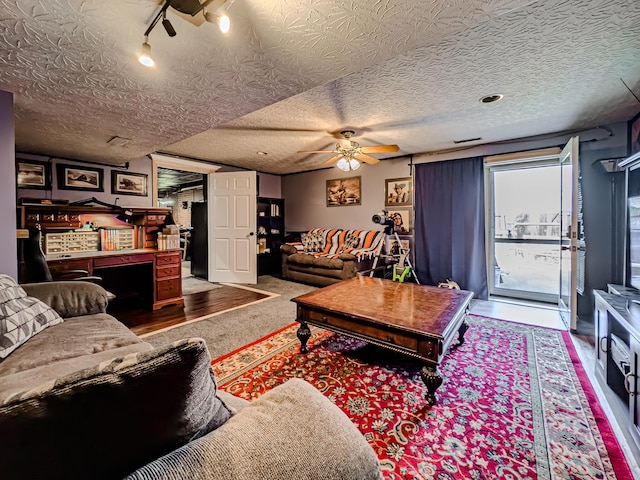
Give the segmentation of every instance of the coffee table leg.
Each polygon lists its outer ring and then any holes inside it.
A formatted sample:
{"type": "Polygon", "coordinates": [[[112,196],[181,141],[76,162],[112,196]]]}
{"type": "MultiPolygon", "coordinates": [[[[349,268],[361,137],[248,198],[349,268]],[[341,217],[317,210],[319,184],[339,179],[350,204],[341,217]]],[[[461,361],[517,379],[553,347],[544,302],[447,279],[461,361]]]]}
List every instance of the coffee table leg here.
{"type": "Polygon", "coordinates": [[[469,327],[468,323],[464,319],[458,331],[459,335],[458,337],[459,345],[461,345],[465,342],[464,336],[469,327]]]}
{"type": "Polygon", "coordinates": [[[434,405],[436,402],[436,398],[435,391],[440,387],[443,382],[443,377],[439,373],[437,367],[433,366],[424,366],[420,373],[422,379],[426,386],[427,390],[425,397],[428,405],[434,405]]]}
{"type": "Polygon", "coordinates": [[[311,331],[306,322],[300,322],[300,326],[297,332],[297,336],[301,343],[300,353],[308,353],[307,343],[311,335],[311,331]]]}

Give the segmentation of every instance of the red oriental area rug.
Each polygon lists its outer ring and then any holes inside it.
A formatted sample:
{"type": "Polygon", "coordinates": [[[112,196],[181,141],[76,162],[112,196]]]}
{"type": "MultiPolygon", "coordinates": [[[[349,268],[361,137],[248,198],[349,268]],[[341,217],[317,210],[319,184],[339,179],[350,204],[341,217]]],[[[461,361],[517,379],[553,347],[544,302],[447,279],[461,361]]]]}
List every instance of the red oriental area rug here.
{"type": "Polygon", "coordinates": [[[424,401],[425,387],[419,375],[421,364],[353,339],[313,327],[307,355],[300,354],[295,324],[212,362],[221,389],[250,401],[292,377],[302,378],[311,383],[346,413],[376,451],[387,479],[582,479],[633,479],[626,461],[584,372],[567,332],[523,325],[470,315],[464,345],[453,347],[440,367],[445,383],[437,390],[438,402],[431,408],[424,401]]]}

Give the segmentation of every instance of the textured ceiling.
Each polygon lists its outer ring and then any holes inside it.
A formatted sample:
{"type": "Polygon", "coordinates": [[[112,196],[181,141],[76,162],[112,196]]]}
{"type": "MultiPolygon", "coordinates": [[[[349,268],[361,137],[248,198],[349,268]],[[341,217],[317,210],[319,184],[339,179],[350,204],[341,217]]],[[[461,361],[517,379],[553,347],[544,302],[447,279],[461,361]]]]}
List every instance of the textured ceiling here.
{"type": "Polygon", "coordinates": [[[334,148],[340,129],[353,128],[361,145],[398,143],[401,155],[455,148],[453,141],[481,137],[480,144],[559,131],[584,129],[630,118],[640,110],[640,106],[623,81],[640,97],[640,2],[636,0],[549,0],[534,2],[522,0],[407,0],[401,1],[235,0],[228,9],[233,29],[225,36],[209,23],[197,26],[167,11],[178,35],[170,39],[159,24],[148,37],[157,66],[148,70],[136,61],[145,30],[161,6],[154,0],[113,0],[108,2],[0,0],[0,89],[15,92],[17,151],[118,164],[157,151],[278,174],[318,169],[327,155],[299,155],[298,150],[334,148]],[[490,93],[505,94],[502,102],[481,105],[478,98],[490,93]],[[131,139],[123,148],[106,144],[115,135],[131,139]]]}

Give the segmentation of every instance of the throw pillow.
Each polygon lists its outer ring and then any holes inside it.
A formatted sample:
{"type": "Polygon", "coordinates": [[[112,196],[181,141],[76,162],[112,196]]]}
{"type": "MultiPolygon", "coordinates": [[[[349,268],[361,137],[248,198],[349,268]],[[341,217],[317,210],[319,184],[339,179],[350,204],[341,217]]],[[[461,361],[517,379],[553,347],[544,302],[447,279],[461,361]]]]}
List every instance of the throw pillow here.
{"type": "Polygon", "coordinates": [[[0,406],[0,449],[3,453],[2,476],[8,478],[41,478],[58,479],[81,478],[104,479],[122,478],[129,473],[220,426],[231,416],[231,412],[219,398],[207,348],[203,339],[186,339],[151,351],[126,355],[48,382],[30,390],[13,395],[0,406]],[[33,452],[37,452],[38,462],[33,461],[33,452]]]}
{"type": "Polygon", "coordinates": [[[50,326],[60,324],[63,320],[57,312],[43,302],[33,297],[28,297],[23,288],[19,286],[13,278],[8,275],[0,274],[0,358],[6,358],[10,353],[29,340],[33,336],[50,326]]]}
{"type": "Polygon", "coordinates": [[[345,239],[344,241],[344,245],[342,251],[346,251],[357,248],[359,244],[360,240],[360,238],[359,237],[352,234],[348,234],[345,239]]]}
{"type": "Polygon", "coordinates": [[[307,233],[302,233],[301,236],[301,242],[305,252],[307,253],[311,251],[312,246],[311,243],[311,239],[312,235],[307,233]]]}
{"type": "Polygon", "coordinates": [[[324,238],[322,234],[316,233],[302,233],[301,236],[301,242],[304,248],[305,253],[313,253],[322,252],[324,245],[324,238]]]}

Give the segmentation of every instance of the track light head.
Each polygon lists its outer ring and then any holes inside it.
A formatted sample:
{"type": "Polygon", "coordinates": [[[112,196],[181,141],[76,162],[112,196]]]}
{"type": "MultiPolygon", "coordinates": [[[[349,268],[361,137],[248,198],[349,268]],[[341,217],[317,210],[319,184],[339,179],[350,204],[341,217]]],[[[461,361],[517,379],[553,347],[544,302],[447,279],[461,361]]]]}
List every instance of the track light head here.
{"type": "Polygon", "coordinates": [[[170,21],[166,18],[166,11],[163,12],[163,17],[162,24],[169,37],[173,37],[176,36],[176,32],[170,21]]]}
{"type": "Polygon", "coordinates": [[[176,32],[169,20],[165,18],[162,22],[163,26],[170,37],[172,37],[176,36],[176,32]]]}
{"type": "Polygon", "coordinates": [[[141,53],[138,58],[139,62],[143,65],[147,67],[153,67],[155,63],[151,56],[151,49],[150,45],[147,41],[148,37],[145,36],[145,41],[142,45],[142,49],[141,53]]]}
{"type": "Polygon", "coordinates": [[[225,14],[218,15],[207,11],[204,15],[206,21],[210,23],[216,23],[221,31],[221,32],[226,34],[230,29],[230,18],[225,14]]]}

